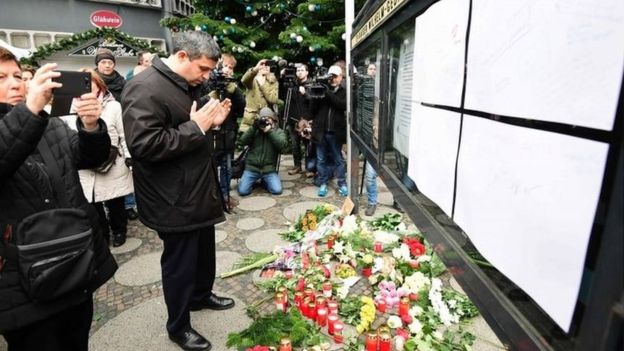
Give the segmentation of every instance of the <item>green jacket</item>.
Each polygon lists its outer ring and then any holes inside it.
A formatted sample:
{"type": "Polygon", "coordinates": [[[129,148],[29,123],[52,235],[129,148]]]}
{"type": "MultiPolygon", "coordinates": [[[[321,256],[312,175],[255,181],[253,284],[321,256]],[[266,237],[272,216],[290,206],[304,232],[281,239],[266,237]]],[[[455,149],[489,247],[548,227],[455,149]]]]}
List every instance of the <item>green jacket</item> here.
{"type": "Polygon", "coordinates": [[[239,142],[243,145],[250,145],[250,149],[245,164],[245,170],[257,172],[264,174],[276,171],[276,163],[280,153],[287,143],[287,138],[285,132],[278,128],[265,133],[257,129],[252,127],[242,134],[239,142]]]}
{"type": "Polygon", "coordinates": [[[268,75],[266,81],[263,85],[259,85],[255,78],[258,72],[258,71],[255,67],[249,69],[240,80],[247,89],[245,94],[246,102],[245,110],[240,127],[240,131],[245,132],[251,127],[259,111],[263,108],[278,103],[278,82],[273,74],[268,75]]]}

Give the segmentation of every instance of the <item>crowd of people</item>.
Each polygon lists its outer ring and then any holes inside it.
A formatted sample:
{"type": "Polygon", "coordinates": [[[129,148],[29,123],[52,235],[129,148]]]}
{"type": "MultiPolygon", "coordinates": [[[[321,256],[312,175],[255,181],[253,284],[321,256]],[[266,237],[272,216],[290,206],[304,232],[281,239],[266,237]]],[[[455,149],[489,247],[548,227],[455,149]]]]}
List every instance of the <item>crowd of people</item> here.
{"type": "Polygon", "coordinates": [[[209,350],[211,343],[191,327],[190,311],[205,309],[223,310],[233,307],[234,300],[212,293],[215,276],[215,227],[238,205],[230,193],[232,179],[238,177],[237,195],[247,196],[261,186],[274,196],[282,193],[279,165],[280,156],[290,144],[295,164],[287,172],[313,177],[320,197],[327,197],[329,180],[336,177],[340,196],[347,196],[345,151],[346,134],[345,62],[338,62],[330,67],[321,93],[312,91],[308,65],[300,63],[278,70],[270,60],[264,59],[245,72],[240,81],[234,79],[237,60],[232,54],[222,54],[216,42],[207,33],[191,31],[176,35],[171,56],[164,58],[140,52],[137,65],[123,77],[117,70],[114,52],[101,48],[95,54],[95,68],[82,69],[91,79],[91,92],[73,99],[70,115],[54,118],[49,115],[54,88],[59,88],[57,64],[47,64],[37,70],[22,66],[11,52],[0,48],[0,331],[12,350],[39,350],[44,343],[47,350],[86,349],[92,313],[92,293],[116,272],[117,265],[108,247],[125,244],[128,220],[138,219],[157,233],[164,246],[161,263],[164,296],[168,313],[166,328],[170,339],[185,350],[209,350]],[[41,247],[85,237],[84,229],[90,234],[82,249],[60,256],[51,249],[38,257],[49,265],[40,273],[44,286],[62,286],[64,295],[33,299],[35,287],[24,280],[38,266],[22,267],[23,246],[31,240],[41,247]],[[51,237],[24,236],[43,222],[55,229],[51,237]],[[240,175],[233,174],[235,163],[243,169],[240,175]],[[239,152],[245,155],[243,166],[236,157],[239,152]],[[66,208],[77,210],[70,220],[66,208]],[[78,272],[78,267],[86,267],[90,269],[78,272]]]}

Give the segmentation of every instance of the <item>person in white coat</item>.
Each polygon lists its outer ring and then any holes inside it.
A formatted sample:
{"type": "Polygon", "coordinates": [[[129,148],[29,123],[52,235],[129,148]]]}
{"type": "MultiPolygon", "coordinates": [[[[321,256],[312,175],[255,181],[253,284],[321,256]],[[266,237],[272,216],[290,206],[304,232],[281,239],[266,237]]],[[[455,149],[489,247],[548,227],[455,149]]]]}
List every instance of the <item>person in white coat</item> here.
{"type": "MultiPolygon", "coordinates": [[[[91,73],[92,85],[92,92],[95,92],[104,107],[100,118],[105,121],[111,141],[111,150],[109,159],[104,165],[96,169],[80,170],[79,177],[86,199],[96,207],[100,220],[100,224],[106,237],[109,241],[111,231],[112,233],[114,248],[123,245],[126,239],[128,217],[125,210],[124,197],[129,194],[134,192],[131,170],[124,160],[131,157],[126,145],[123,127],[121,106],[107,89],[106,85],[96,72],[90,69],[85,69],[81,71],[91,73]],[[103,207],[107,209],[108,215],[103,207]]],[[[76,128],[75,116],[65,116],[63,118],[71,128],[76,128]]]]}

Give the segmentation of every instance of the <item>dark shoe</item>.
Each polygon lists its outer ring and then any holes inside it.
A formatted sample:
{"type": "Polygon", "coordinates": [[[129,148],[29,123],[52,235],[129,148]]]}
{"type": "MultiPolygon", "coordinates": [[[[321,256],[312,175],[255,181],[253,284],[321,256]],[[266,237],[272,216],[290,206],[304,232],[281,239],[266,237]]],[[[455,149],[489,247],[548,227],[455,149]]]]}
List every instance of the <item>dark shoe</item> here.
{"type": "Polygon", "coordinates": [[[136,220],[138,218],[138,214],[137,213],[134,209],[130,208],[131,209],[126,209],[127,217],[130,220],[136,220]]]}
{"type": "Polygon", "coordinates": [[[190,308],[191,311],[196,311],[204,309],[219,310],[225,310],[234,307],[235,303],[233,299],[225,297],[220,297],[214,294],[211,295],[211,296],[198,303],[191,303],[190,308]]]}
{"type": "Polygon", "coordinates": [[[370,204],[366,207],[365,214],[367,216],[373,216],[376,210],[376,205],[370,204]]]}
{"type": "Polygon", "coordinates": [[[178,335],[169,334],[169,339],[174,342],[184,350],[211,350],[211,343],[207,340],[195,330],[191,328],[187,331],[178,335]]]}
{"type": "Polygon", "coordinates": [[[302,172],[302,170],[300,166],[293,166],[288,172],[289,175],[293,175],[298,174],[302,172]]]}
{"type": "Polygon", "coordinates": [[[113,247],[118,247],[123,245],[126,241],[126,234],[120,233],[115,233],[117,234],[113,234],[113,247]]]}

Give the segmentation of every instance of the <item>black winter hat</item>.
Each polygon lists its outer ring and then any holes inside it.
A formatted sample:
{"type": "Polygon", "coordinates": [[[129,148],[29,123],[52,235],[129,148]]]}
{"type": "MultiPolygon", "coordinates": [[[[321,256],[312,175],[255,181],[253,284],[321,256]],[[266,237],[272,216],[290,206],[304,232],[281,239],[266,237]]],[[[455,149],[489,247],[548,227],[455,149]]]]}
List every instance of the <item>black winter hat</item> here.
{"type": "Polygon", "coordinates": [[[97,50],[95,58],[95,65],[97,66],[100,61],[104,59],[108,59],[114,61],[112,62],[116,64],[116,60],[114,55],[112,51],[108,49],[102,48],[97,50]]]}

